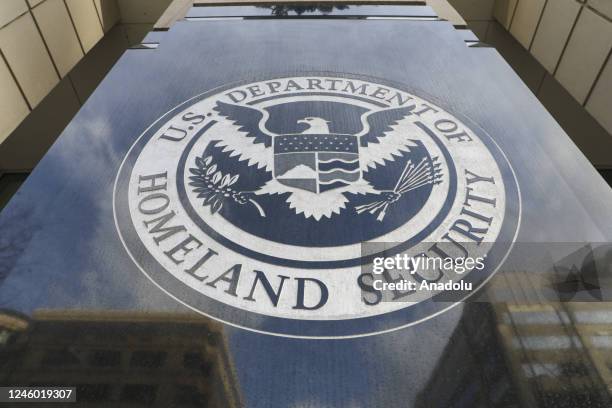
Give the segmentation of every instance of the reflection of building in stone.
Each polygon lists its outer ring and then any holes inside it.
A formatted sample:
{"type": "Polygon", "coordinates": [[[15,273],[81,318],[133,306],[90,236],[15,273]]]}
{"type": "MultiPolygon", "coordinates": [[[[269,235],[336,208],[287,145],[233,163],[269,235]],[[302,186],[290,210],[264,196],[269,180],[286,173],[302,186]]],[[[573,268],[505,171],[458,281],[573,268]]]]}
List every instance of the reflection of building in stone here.
{"type": "Polygon", "coordinates": [[[531,304],[502,303],[493,305],[486,303],[465,304],[464,314],[437,365],[428,383],[418,396],[416,406],[420,408],[431,407],[441,408],[454,407],[535,407],[600,408],[612,406],[612,303],[593,302],[585,303],[531,304]]]}
{"type": "Polygon", "coordinates": [[[236,407],[241,405],[237,382],[220,324],[200,316],[177,314],[118,312],[38,311],[29,319],[8,313],[0,314],[0,382],[4,385],[27,386],[76,386],[78,403],[70,406],[111,407],[140,405],[151,407],[236,407]]]}

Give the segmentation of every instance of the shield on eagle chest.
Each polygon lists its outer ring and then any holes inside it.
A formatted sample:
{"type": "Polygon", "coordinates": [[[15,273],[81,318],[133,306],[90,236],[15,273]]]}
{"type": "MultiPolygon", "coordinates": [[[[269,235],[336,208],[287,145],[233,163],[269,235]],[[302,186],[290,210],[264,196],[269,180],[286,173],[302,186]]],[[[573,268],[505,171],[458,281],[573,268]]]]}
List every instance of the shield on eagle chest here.
{"type": "Polygon", "coordinates": [[[359,160],[358,137],[353,135],[333,134],[299,134],[295,135],[282,135],[274,138],[274,176],[281,183],[288,186],[318,193],[348,185],[360,179],[361,175],[359,160]]]}

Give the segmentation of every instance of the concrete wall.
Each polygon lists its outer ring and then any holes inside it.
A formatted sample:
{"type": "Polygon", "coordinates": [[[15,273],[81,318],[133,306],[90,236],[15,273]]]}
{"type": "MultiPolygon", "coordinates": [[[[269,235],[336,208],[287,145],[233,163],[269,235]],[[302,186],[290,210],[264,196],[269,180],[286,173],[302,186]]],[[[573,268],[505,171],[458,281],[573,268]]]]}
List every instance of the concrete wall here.
{"type": "MultiPolygon", "coordinates": [[[[152,29],[167,8],[166,14],[180,14],[193,0],[0,0],[0,136],[0,171],[31,170],[116,60],[127,47],[139,43],[146,33],[152,29]],[[173,7],[181,10],[171,13],[173,7]]],[[[601,168],[612,168],[612,63],[610,57],[612,46],[612,0],[436,0],[426,0],[440,15],[459,27],[468,27],[483,41],[495,46],[594,164],[601,168]]]]}
{"type": "Polygon", "coordinates": [[[22,121],[62,81],[77,64],[96,44],[117,20],[118,16],[112,6],[114,2],[101,0],[1,0],[0,5],[0,89],[0,143],[5,140],[8,136],[22,121]]]}
{"type": "MultiPolygon", "coordinates": [[[[557,112],[560,123],[566,122],[566,129],[571,136],[587,138],[594,142],[599,138],[603,138],[589,148],[589,156],[596,165],[612,166],[612,150],[596,151],[604,147],[612,149],[612,57],[612,0],[495,0],[494,17],[516,40],[522,49],[538,63],[526,69],[524,64],[513,64],[513,58],[507,58],[512,65],[522,65],[524,79],[546,105],[555,104],[552,110],[557,112]],[[569,95],[572,101],[555,102],[553,96],[569,95]],[[598,124],[588,124],[590,115],[598,124]],[[569,128],[584,135],[571,134],[569,128]],[[581,109],[587,112],[577,113],[581,109]],[[568,115],[575,123],[568,119],[568,115]]],[[[526,54],[521,59],[528,60],[526,54]]]]}
{"type": "Polygon", "coordinates": [[[171,2],[166,0],[0,0],[0,99],[0,175],[4,172],[28,171],[33,168],[123,52],[130,46],[139,43],[171,2]]]}

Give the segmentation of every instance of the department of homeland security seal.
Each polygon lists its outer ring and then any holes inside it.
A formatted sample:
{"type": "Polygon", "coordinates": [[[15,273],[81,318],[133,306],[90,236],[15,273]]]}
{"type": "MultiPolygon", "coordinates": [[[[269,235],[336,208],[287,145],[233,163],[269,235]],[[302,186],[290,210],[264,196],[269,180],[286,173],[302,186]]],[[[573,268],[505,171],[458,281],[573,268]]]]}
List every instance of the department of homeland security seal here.
{"type": "MultiPolygon", "coordinates": [[[[432,291],[426,294],[401,293],[401,301],[387,302],[372,285],[374,276],[363,269],[382,253],[363,251],[364,243],[385,242],[384,256],[400,255],[483,257],[484,269],[466,271],[460,278],[476,289],[487,281],[506,257],[517,232],[520,215],[520,195],[513,172],[502,151],[488,135],[422,97],[381,81],[345,75],[286,77],[228,86],[195,97],[173,109],[153,124],[134,143],[121,165],[115,184],[114,199],[115,221],[122,241],[135,264],[161,289],[192,309],[227,323],[256,331],[292,337],[336,338],[374,334],[408,326],[444,311],[450,304],[438,301],[444,291],[432,291]]],[[[416,274],[401,278],[440,282],[453,277],[416,274]]]]}

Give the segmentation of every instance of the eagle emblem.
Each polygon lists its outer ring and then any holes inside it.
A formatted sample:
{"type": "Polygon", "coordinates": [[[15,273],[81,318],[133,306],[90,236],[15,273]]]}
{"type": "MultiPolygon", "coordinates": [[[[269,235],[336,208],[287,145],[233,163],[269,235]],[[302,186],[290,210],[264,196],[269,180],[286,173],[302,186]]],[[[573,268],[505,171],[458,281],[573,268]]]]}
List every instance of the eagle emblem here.
{"type": "Polygon", "coordinates": [[[217,101],[214,110],[219,118],[227,121],[233,125],[234,131],[225,132],[213,140],[215,146],[236,160],[266,171],[269,176],[267,181],[254,191],[237,191],[232,188],[241,174],[227,174],[218,169],[211,156],[196,158],[196,166],[190,169],[190,184],[193,189],[214,214],[222,208],[226,200],[232,200],[235,204],[252,204],[262,218],[268,215],[257,198],[264,195],[286,195],[286,203],[296,214],[319,221],[324,218],[330,218],[346,209],[352,195],[373,195],[377,197],[368,202],[354,207],[356,213],[377,215],[377,221],[383,221],[387,208],[408,192],[427,185],[439,184],[443,176],[436,157],[423,157],[414,162],[410,157],[411,149],[419,145],[403,125],[409,121],[415,106],[410,106],[367,111],[360,116],[360,132],[349,134],[330,130],[331,121],[318,116],[307,116],[297,120],[297,124],[305,128],[299,132],[278,134],[266,127],[271,115],[266,109],[217,101]],[[399,159],[405,160],[405,165],[393,189],[378,189],[365,175],[399,159]]]}

